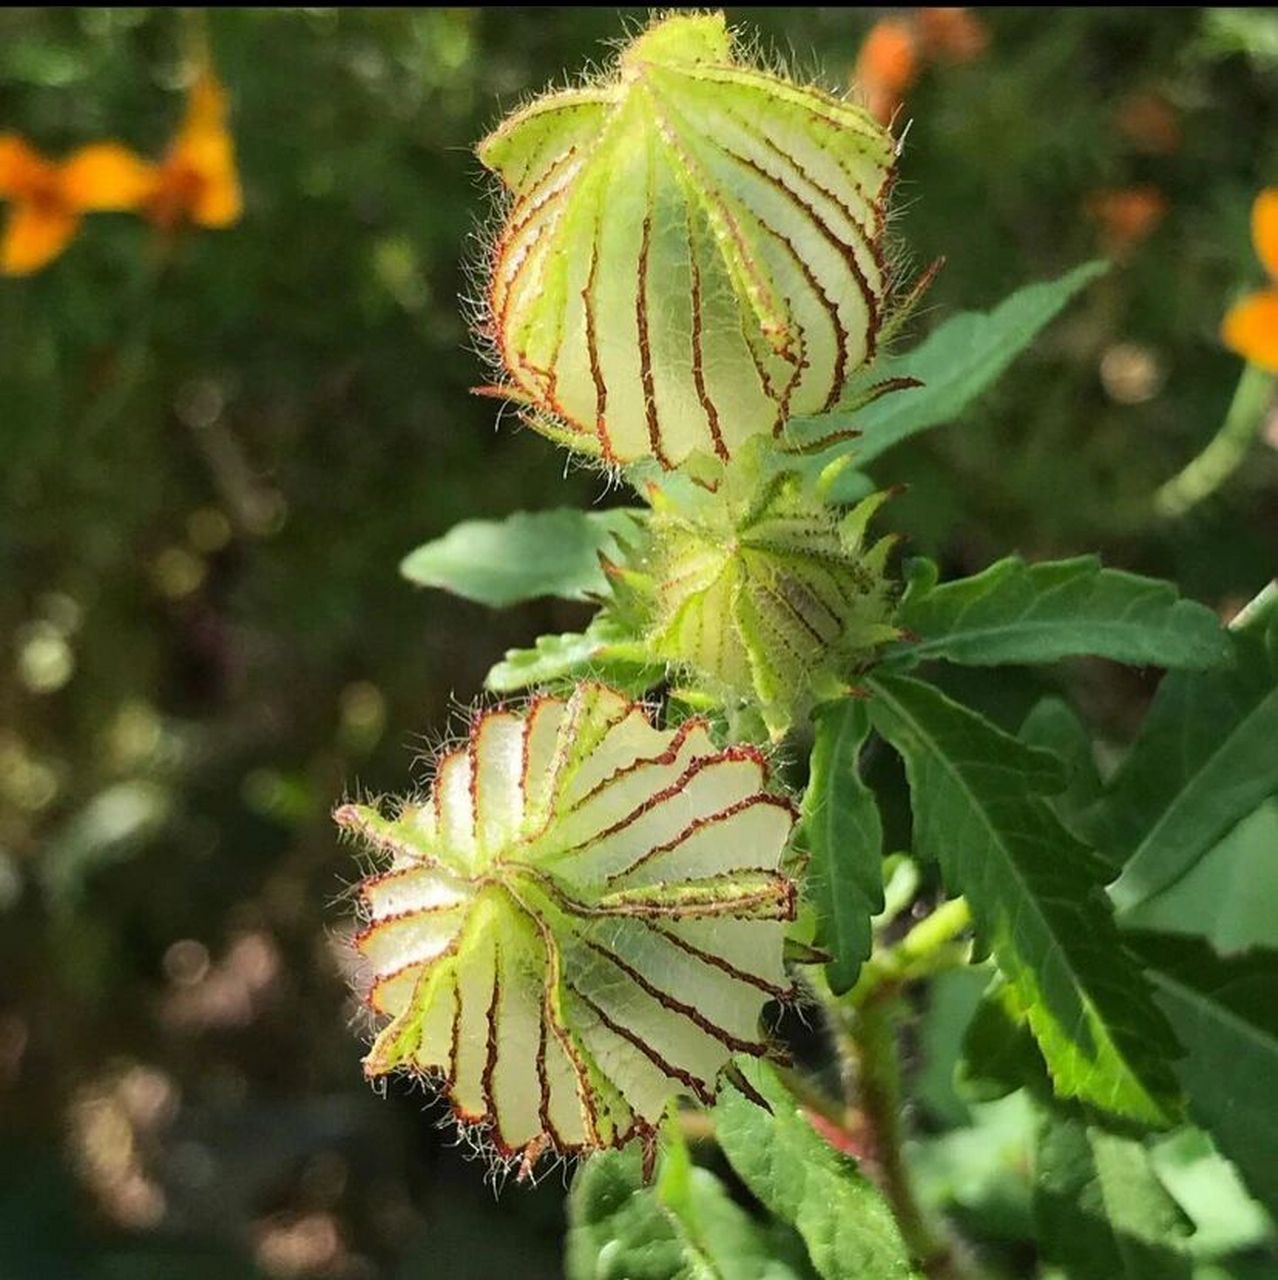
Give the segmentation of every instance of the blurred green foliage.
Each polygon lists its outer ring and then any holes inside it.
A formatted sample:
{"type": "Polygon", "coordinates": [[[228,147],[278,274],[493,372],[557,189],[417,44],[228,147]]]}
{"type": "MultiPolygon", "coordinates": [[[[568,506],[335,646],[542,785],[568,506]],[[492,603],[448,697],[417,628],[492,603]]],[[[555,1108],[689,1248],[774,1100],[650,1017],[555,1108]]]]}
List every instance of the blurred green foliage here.
{"type": "MultiPolygon", "coordinates": [[[[561,1181],[491,1199],[478,1174],[438,1142],[422,1096],[404,1089],[383,1105],[361,1083],[340,943],[353,868],[327,820],[337,798],[397,782],[403,745],[441,733],[505,649],[584,623],[582,606],[549,600],[506,613],[410,587],[396,572],[404,553],[467,518],[624,499],[468,390],[489,378],[465,323],[482,289],[484,182],[470,146],[522,96],[587,64],[641,9],[210,10],[206,27],[230,99],[247,207],[239,225],[161,245],[137,218],[93,216],[64,256],[31,280],[0,280],[0,1207],[0,1275],[106,1277],[251,1275],[375,1276],[558,1274],[561,1181]]],[[[972,572],[1013,549],[1031,557],[1099,550],[1110,564],[1176,579],[1186,594],[1225,608],[1254,593],[1278,560],[1278,464],[1270,438],[1223,490],[1176,525],[1156,521],[1149,498],[1217,429],[1240,369],[1214,337],[1224,307],[1258,276],[1246,226],[1254,192],[1278,179],[1278,29],[1271,11],[1022,9],[982,11],[991,39],[978,60],[928,67],[911,95],[895,226],[909,264],[947,261],[907,342],[959,309],[991,307],[1018,286],[1112,252],[1111,270],[959,424],[907,443],[873,465],[876,482],[910,482],[892,521],[953,571],[972,572]],[[1101,216],[1104,193],[1153,187],[1164,212],[1147,238],[1123,242],[1101,216]]],[[[169,9],[16,9],[0,12],[0,131],[18,131],[54,154],[108,136],[158,155],[179,116],[189,14],[169,9]]],[[[1255,913],[1233,890],[1239,859],[1273,854],[1266,810],[1184,884],[1149,904],[1150,924],[1212,932],[1226,947],[1255,939],[1255,913]]],[[[841,87],[876,10],[730,10],[826,82],[841,87]]],[[[1114,751],[1133,735],[1153,682],[1095,662],[1050,677],[1114,751]]],[[[957,1052],[956,1011],[925,1035],[929,1127],[971,1119],[949,1087],[944,1054],[957,1052]]],[[[1045,688],[1044,678],[966,672],[964,695],[1013,726],[1045,688]]],[[[1017,1239],[1024,1209],[1001,1164],[958,1208],[1017,1239]]],[[[931,1157],[939,1202],[952,1146],[1002,1140],[1007,1109],[988,1111],[931,1157]]]]}

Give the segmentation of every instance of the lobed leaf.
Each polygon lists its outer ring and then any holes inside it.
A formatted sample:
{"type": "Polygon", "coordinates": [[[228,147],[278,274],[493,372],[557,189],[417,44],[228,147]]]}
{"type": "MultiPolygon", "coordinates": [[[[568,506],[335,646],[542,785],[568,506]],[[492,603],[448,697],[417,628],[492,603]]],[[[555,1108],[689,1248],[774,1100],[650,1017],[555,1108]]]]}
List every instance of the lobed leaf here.
{"type": "Polygon", "coordinates": [[[832,955],[825,971],[832,990],[839,996],[853,987],[862,962],[869,956],[872,942],[871,917],[884,910],[882,828],[875,797],[859,776],[859,757],[871,727],[864,703],[850,698],[821,705],[814,715],[816,731],[810,766],[810,778],[802,807],[802,835],[811,856],[807,874],[807,894],[816,909],[815,945],[832,955]]]}
{"type": "Polygon", "coordinates": [[[766,1111],[726,1078],[714,1112],[717,1137],[728,1161],[753,1194],[775,1215],[793,1224],[806,1243],[812,1263],[825,1280],[842,1280],[853,1275],[860,1280],[910,1280],[915,1274],[892,1212],[876,1186],[859,1172],[854,1162],[836,1152],[817,1133],[769,1064],[738,1059],[737,1065],[751,1088],[769,1104],[766,1111]]]}
{"type": "Polygon", "coordinates": [[[871,722],[904,758],[912,796],[917,850],[939,862],[949,890],[967,896],[980,935],[986,940],[1039,1044],[1059,1095],[1078,1099],[1151,1126],[1166,1124],[1177,1114],[1177,1087],[1167,1060],[1177,1052],[1175,1042],[1138,969],[1125,952],[1104,892],[1105,863],[1065,829],[1044,797],[1065,783],[1063,767],[1053,756],[1025,745],[928,685],[906,677],[881,674],[871,679],[871,722]]]}
{"type": "Polygon", "coordinates": [[[1171,584],[1104,567],[1094,555],[1031,565],[1014,556],[1003,559],[975,576],[937,585],[935,565],[916,561],[898,615],[899,624],[915,637],[894,646],[893,657],[902,664],[937,659],[982,666],[1010,663],[1046,663],[1073,656],[1093,655],[1136,665],[1194,668],[1219,667],[1231,661],[1228,637],[1214,613],[1196,602],[1180,599],[1171,584]]]}
{"type": "Polygon", "coordinates": [[[470,520],[457,524],[448,533],[415,549],[401,562],[400,573],[417,585],[441,589],[491,607],[503,607],[546,595],[581,601],[606,592],[607,583],[598,559],[601,552],[616,554],[615,538],[632,532],[637,512],[623,508],[586,512],[567,507],[538,513],[517,512],[500,521],[470,520]]]}
{"type": "Polygon", "coordinates": [[[1278,613],[1227,634],[1235,661],[1223,669],[1191,673],[1173,672],[1163,679],[1134,747],[1113,778],[1102,800],[1087,814],[1091,830],[1106,855],[1124,869],[1110,892],[1120,910],[1135,906],[1180,878],[1220,841],[1231,828],[1278,788],[1278,613]]]}
{"type": "Polygon", "coordinates": [[[915,379],[920,385],[897,391],[851,412],[836,408],[825,415],[792,419],[786,434],[798,442],[819,439],[852,427],[861,433],[854,450],[857,467],[867,465],[892,446],[920,432],[955,419],[1006,370],[1011,363],[1084,287],[1108,270],[1105,262],[1092,262],[1081,265],[1056,280],[1032,284],[1017,291],[989,313],[965,312],[948,319],[911,352],[877,362],[866,375],[876,383],[899,379],[915,379]]]}
{"type": "Polygon", "coordinates": [[[1187,1051],[1175,1067],[1195,1119],[1212,1134],[1221,1150],[1237,1165],[1252,1192],[1273,1212],[1278,1210],[1278,1111],[1274,1106],[1274,1083],[1278,1077],[1278,950],[1258,949],[1221,959],[1203,939],[1134,931],[1127,935],[1128,944],[1147,966],[1157,999],[1187,1051]]]}
{"type": "Polygon", "coordinates": [[[1109,1132],[1083,1111],[1045,1115],[1038,1142],[1034,1206],[1042,1257],[1060,1267],[1068,1280],[1189,1280],[1193,1267],[1186,1245],[1189,1221],[1156,1176],[1147,1148],[1136,1139],[1109,1132]]]}

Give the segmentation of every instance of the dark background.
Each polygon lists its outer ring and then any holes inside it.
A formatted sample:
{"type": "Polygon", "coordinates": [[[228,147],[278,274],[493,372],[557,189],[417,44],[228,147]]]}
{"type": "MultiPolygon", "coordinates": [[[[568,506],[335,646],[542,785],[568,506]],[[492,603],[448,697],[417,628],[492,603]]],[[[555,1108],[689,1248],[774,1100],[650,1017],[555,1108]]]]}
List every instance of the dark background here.
{"type": "MultiPolygon", "coordinates": [[[[348,887],[360,870],[327,815],[353,789],[404,790],[414,754],[437,739],[505,648],[584,621],[581,608],[549,601],[501,614],[407,585],[396,573],[402,555],[461,519],[601,499],[601,481],[467,391],[485,379],[457,299],[471,293],[487,187],[471,145],[527,93],[579,71],[644,10],[520,8],[499,10],[211,11],[207,28],[231,100],[246,211],[232,230],[190,233],[161,260],[148,225],[127,215],[92,217],[65,255],[31,280],[0,280],[0,1277],[237,1277],[548,1277],[560,1272],[562,1174],[495,1196],[416,1091],[394,1084],[383,1101],[361,1082],[361,1028],[342,975],[348,887]]],[[[1099,549],[1112,564],[1178,579],[1187,593],[1225,611],[1258,590],[1278,561],[1278,431],[1220,492],[1175,525],[1156,520],[1149,496],[1217,430],[1241,367],[1215,337],[1222,310],[1261,275],[1247,235],[1251,199],[1278,175],[1278,21],[1269,10],[978,10],[989,44],[975,59],[928,62],[911,94],[895,231],[915,267],[948,258],[912,334],[1105,251],[1118,262],[963,421],[884,457],[875,479],[911,484],[889,519],[952,572],[971,572],[1011,549],[1036,557],[1099,549]],[[1137,188],[1164,213],[1141,237],[1116,224],[1113,193],[1137,188]]],[[[17,130],[54,154],[108,136],[158,155],[180,116],[184,16],[179,11],[18,9],[0,13],[0,131],[17,130]]],[[[1065,691],[1113,754],[1136,726],[1156,678],[1095,663],[1037,675],[965,676],[965,694],[1009,725],[1046,689],[1065,691]]],[[[729,10],[804,71],[844,88],[862,38],[882,10],[729,10]]],[[[964,1117],[940,1104],[916,1117],[924,1130],[964,1117]]],[[[947,1073],[941,1050],[916,1064],[934,1081],[947,1073]]]]}

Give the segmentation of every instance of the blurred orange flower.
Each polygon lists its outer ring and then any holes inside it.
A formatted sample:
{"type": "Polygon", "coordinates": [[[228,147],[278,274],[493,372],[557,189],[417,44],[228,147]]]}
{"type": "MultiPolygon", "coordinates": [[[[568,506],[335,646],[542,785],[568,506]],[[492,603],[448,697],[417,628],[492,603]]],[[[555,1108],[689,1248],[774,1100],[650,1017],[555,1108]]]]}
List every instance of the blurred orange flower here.
{"type": "Polygon", "coordinates": [[[1180,117],[1175,107],[1164,97],[1153,91],[1139,91],[1126,97],[1119,106],[1116,119],[1119,130],[1135,148],[1148,154],[1165,155],[1173,154],[1181,147],[1183,139],[1180,117]]]}
{"type": "Polygon", "coordinates": [[[73,237],[85,212],[136,209],[147,197],[154,183],[153,167],[119,143],[107,142],[82,147],[61,163],[48,160],[16,134],[0,135],[0,197],[13,205],[0,241],[0,274],[25,275],[37,271],[60,254],[73,237]]]}
{"type": "Polygon", "coordinates": [[[242,210],[242,197],[235,161],[233,141],[227,125],[228,108],[225,90],[211,70],[205,68],[193,84],[188,94],[185,119],[157,171],[155,181],[144,207],[147,216],[158,226],[169,230],[185,220],[209,228],[225,228],[238,220],[242,210]]]}
{"type": "Polygon", "coordinates": [[[867,109],[882,123],[889,124],[902,103],[905,93],[917,79],[925,59],[962,63],[978,57],[988,44],[988,31],[982,22],[965,8],[923,7],[906,17],[880,19],[871,28],[861,46],[852,75],[853,83],[862,93],[867,109]]]}
{"type": "Polygon", "coordinates": [[[988,30],[978,17],[967,8],[957,7],[922,7],[917,12],[917,26],[923,50],[929,57],[954,62],[972,61],[983,53],[989,41],[988,30]]]}
{"type": "Polygon", "coordinates": [[[1167,199],[1156,186],[1144,185],[1099,191],[1090,196],[1087,203],[1087,212],[1100,225],[1102,243],[1107,253],[1120,256],[1130,251],[1147,238],[1162,220],[1167,211],[1167,199]]]}
{"type": "Polygon", "coordinates": [[[880,19],[869,31],[860,49],[853,73],[853,79],[864,95],[867,109],[881,122],[889,123],[902,101],[905,92],[914,82],[918,73],[918,41],[913,25],[908,22],[894,19],[880,19]]]}
{"type": "Polygon", "coordinates": [[[1272,373],[1278,374],[1278,187],[1269,187],[1259,194],[1252,209],[1252,231],[1256,252],[1272,281],[1269,287],[1250,294],[1231,307],[1222,321],[1221,338],[1226,346],[1252,363],[1272,373]]]}

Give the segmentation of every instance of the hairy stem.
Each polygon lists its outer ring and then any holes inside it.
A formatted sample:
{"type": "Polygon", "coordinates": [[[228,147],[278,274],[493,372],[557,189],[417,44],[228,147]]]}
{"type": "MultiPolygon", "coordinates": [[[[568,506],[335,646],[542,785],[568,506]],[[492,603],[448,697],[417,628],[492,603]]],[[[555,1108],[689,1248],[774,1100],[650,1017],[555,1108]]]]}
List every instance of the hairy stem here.
{"type": "Polygon", "coordinates": [[[1263,421],[1276,384],[1275,377],[1255,364],[1246,364],[1243,369],[1223,425],[1207,446],[1176,475],[1161,486],[1155,494],[1154,503],[1159,515],[1169,518],[1179,517],[1216,490],[1241,464],[1263,421]]]}
{"type": "Polygon", "coordinates": [[[903,1101],[898,1031],[902,1010],[900,995],[903,984],[967,961],[968,947],[955,941],[971,922],[969,906],[962,897],[943,903],[892,946],[877,952],[865,965],[856,987],[841,1001],[826,993],[826,1003],[836,1030],[850,1105],[859,1112],[865,1153],[896,1218],[906,1245],[926,1275],[936,1280],[955,1280],[963,1274],[948,1241],[934,1230],[917,1199],[904,1151],[903,1101]]]}
{"type": "Polygon", "coordinates": [[[860,1007],[850,1021],[848,1035],[857,1099],[865,1124],[867,1144],[879,1174],[879,1182],[889,1202],[911,1254],[931,1275],[933,1262],[948,1255],[948,1248],[933,1232],[917,1200],[905,1160],[900,1065],[897,1038],[898,1000],[887,994],[860,1007]]]}
{"type": "Polygon", "coordinates": [[[859,1007],[877,998],[885,988],[894,990],[904,984],[966,963],[970,948],[955,941],[971,922],[970,908],[964,898],[958,897],[944,903],[919,922],[898,942],[873,954],[863,967],[857,984],[847,998],[852,1007],[859,1007]]]}

